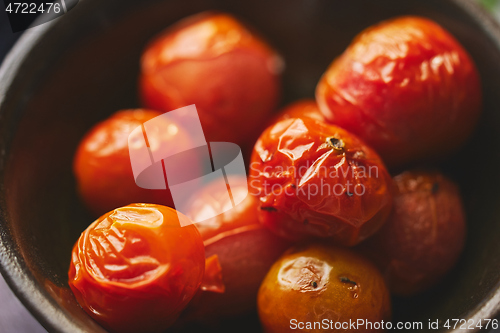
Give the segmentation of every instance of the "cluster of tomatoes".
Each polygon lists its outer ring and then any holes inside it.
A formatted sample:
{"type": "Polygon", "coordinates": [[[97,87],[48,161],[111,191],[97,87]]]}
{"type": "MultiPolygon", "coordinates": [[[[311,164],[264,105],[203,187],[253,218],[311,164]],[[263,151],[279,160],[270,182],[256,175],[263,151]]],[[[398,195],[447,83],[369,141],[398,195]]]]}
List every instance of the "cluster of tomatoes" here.
{"type": "MultiPolygon", "coordinates": [[[[480,80],[472,59],[455,38],[436,23],[424,18],[402,17],[380,23],[363,31],[326,71],[317,86],[315,99],[298,101],[275,114],[280,98],[280,77],[285,65],[282,57],[249,28],[227,13],[204,13],[185,19],[168,29],[148,45],[141,59],[140,94],[146,109],[122,110],[88,131],[75,154],[74,169],[81,198],[90,211],[100,217],[83,232],[74,247],[69,273],[69,284],[81,307],[104,327],[114,332],[160,332],[167,329],[178,330],[189,322],[214,323],[257,310],[265,332],[289,332],[293,323],[338,322],[361,319],[374,322],[391,320],[390,294],[410,296],[435,285],[457,261],[464,244],[466,224],[458,187],[440,172],[413,168],[421,163],[439,161],[460,147],[473,130],[481,110],[480,80]],[[135,184],[129,154],[128,137],[132,130],[158,115],[194,103],[208,141],[228,141],[253,150],[248,166],[249,178],[229,175],[232,193],[250,191],[244,202],[220,215],[193,225],[174,209],[170,190],[145,190],[135,184]]],[[[229,206],[226,190],[206,183],[189,208],[190,216],[199,216],[229,206]]],[[[171,124],[172,131],[148,138],[147,146],[153,153],[156,147],[174,147],[178,152],[189,139],[183,124],[171,124]]]]}

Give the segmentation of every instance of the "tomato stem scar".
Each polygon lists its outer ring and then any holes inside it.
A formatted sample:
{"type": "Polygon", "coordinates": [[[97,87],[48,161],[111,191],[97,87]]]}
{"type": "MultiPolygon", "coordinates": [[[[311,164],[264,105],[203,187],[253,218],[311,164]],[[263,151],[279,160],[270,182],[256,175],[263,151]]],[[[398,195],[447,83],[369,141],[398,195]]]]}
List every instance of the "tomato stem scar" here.
{"type": "Polygon", "coordinates": [[[332,148],[335,150],[342,151],[344,150],[345,144],[343,140],[333,137],[328,137],[326,140],[327,144],[332,148]]]}

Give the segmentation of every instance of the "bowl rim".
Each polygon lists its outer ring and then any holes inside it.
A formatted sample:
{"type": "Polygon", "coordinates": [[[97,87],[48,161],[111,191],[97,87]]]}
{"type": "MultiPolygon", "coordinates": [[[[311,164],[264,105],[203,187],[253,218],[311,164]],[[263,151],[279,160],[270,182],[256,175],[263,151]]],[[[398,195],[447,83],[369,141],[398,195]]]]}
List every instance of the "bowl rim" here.
{"type": "MultiPolygon", "coordinates": [[[[4,230],[4,227],[7,217],[5,212],[0,211],[0,272],[9,287],[16,296],[27,309],[45,329],[51,332],[66,332],[65,328],[71,328],[71,332],[87,332],[80,327],[65,313],[59,307],[47,292],[33,284],[34,278],[27,268],[24,262],[17,253],[16,249],[12,249],[8,244],[10,240],[4,230]]],[[[6,55],[0,69],[0,109],[4,102],[11,85],[15,79],[16,75],[24,62],[43,36],[56,25],[61,17],[41,25],[35,26],[24,31],[18,40],[6,55]]],[[[5,191],[3,179],[0,182],[0,190],[2,193],[0,197],[2,207],[6,207],[4,195],[5,191]]]]}
{"type": "MultiPolygon", "coordinates": [[[[16,249],[9,246],[12,241],[5,229],[7,214],[0,210],[0,272],[8,285],[15,295],[44,328],[51,332],[65,332],[69,329],[73,332],[88,332],[77,324],[68,313],[64,312],[52,297],[45,291],[33,283],[35,279],[28,269],[16,249]]],[[[56,27],[61,17],[25,30],[6,56],[0,68],[0,110],[6,99],[7,94],[20,68],[44,35],[56,27]]],[[[500,52],[500,23],[484,8],[475,0],[449,0],[471,18],[497,48],[500,52]]],[[[498,318],[500,314],[500,282],[488,293],[488,298],[484,300],[472,310],[472,314],[467,320],[471,319],[475,322],[483,318],[498,318]]],[[[0,207],[5,207],[5,194],[4,181],[0,178],[0,207]]],[[[466,330],[457,328],[448,332],[461,333],[479,332],[481,329],[466,330]]]]}

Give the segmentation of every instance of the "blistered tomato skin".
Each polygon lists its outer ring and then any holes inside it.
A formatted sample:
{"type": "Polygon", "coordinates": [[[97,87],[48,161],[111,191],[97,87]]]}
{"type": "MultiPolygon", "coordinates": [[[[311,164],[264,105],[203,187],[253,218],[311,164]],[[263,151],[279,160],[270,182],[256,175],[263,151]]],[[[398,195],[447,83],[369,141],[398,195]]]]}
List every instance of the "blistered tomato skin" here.
{"type": "Polygon", "coordinates": [[[374,26],[359,34],[343,54],[331,64],[317,86],[316,98],[322,112],[328,120],[356,134],[380,154],[389,167],[398,167],[422,160],[440,159],[460,146],[471,134],[479,117],[482,99],[479,74],[470,56],[453,36],[433,21],[417,17],[400,17],[374,26]]]}
{"type": "Polygon", "coordinates": [[[335,329],[335,323],[363,320],[373,322],[390,321],[391,311],[390,296],[380,272],[370,262],[348,250],[319,244],[315,244],[293,248],[285,253],[273,266],[262,283],[258,296],[258,311],[260,319],[266,333],[278,333],[294,331],[303,332],[320,332],[331,331],[354,332],[379,332],[362,326],[358,329],[351,329],[348,325],[341,329],[335,329]],[[312,327],[313,322],[327,323],[328,327],[312,327]],[[307,327],[307,323],[312,326],[307,327]]]}
{"type": "Polygon", "coordinates": [[[338,127],[306,118],[290,118],[278,122],[265,130],[255,145],[250,166],[250,186],[252,193],[259,198],[259,208],[258,212],[260,221],[280,236],[295,240],[313,237],[332,238],[336,243],[350,246],[358,243],[373,234],[385,221],[390,212],[392,199],[391,188],[391,179],[384,165],[376,153],[353,135],[338,127]]]}
{"type": "MultiPolygon", "coordinates": [[[[72,257],[69,273],[69,284],[78,302],[87,313],[108,330],[115,332],[161,332],[173,323],[179,314],[196,292],[203,278],[205,263],[204,247],[200,234],[193,224],[181,228],[177,211],[167,207],[147,204],[132,204],[114,210],[102,216],[88,227],[82,234],[73,249],[72,257]]],[[[181,219],[188,219],[181,215],[181,219]]]]}
{"type": "Polygon", "coordinates": [[[243,145],[250,142],[258,136],[261,125],[278,104],[280,93],[280,75],[283,65],[281,58],[260,38],[232,16],[222,13],[203,13],[184,20],[169,28],[146,48],[141,60],[142,68],[140,83],[140,91],[143,102],[147,107],[167,111],[192,104],[196,105],[206,137],[210,141],[224,141],[233,142],[243,145]]]}
{"type": "MultiPolygon", "coordinates": [[[[86,206],[95,216],[99,216],[115,208],[135,202],[143,202],[160,204],[172,206],[173,202],[169,190],[153,190],[140,188],[135,182],[131,164],[128,142],[129,135],[133,130],[147,121],[162,114],[156,111],[141,109],[119,111],[96,125],[87,133],[78,146],[74,161],[73,168],[77,183],[79,194],[86,206]]],[[[149,143],[151,150],[156,147],[177,145],[189,145],[189,138],[183,129],[176,124],[170,124],[176,128],[175,134],[165,133],[158,135],[148,135],[149,143]]]]}
{"type": "Polygon", "coordinates": [[[406,296],[412,295],[425,290],[440,281],[443,277],[456,263],[464,246],[466,230],[465,216],[459,191],[456,185],[439,172],[425,171],[407,171],[395,177],[396,191],[394,198],[394,207],[393,212],[385,225],[371,238],[361,245],[362,251],[368,256],[372,258],[382,271],[386,279],[388,286],[394,294],[406,296]]]}
{"type": "MultiPolygon", "coordinates": [[[[206,291],[201,291],[188,307],[183,315],[183,319],[188,322],[216,323],[226,319],[232,318],[250,313],[255,309],[258,289],[264,277],[276,259],[289,247],[289,243],[275,235],[259,223],[257,215],[258,201],[255,197],[248,195],[245,200],[231,209],[217,216],[195,224],[200,232],[204,241],[206,257],[216,255],[219,261],[225,290],[221,293],[206,291]]],[[[192,216],[204,216],[205,212],[219,211],[225,207],[231,207],[231,202],[227,195],[227,189],[222,190],[214,185],[208,184],[190,205],[189,211],[192,216]]],[[[241,197],[247,190],[247,180],[245,176],[228,176],[232,197],[241,197]]]]}

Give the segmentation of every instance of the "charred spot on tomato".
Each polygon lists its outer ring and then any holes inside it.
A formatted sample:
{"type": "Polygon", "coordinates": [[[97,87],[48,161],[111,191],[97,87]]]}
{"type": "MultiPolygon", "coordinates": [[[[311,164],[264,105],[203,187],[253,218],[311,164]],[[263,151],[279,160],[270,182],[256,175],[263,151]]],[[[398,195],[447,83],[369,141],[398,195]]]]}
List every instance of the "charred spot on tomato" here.
{"type": "Polygon", "coordinates": [[[340,279],[340,282],[344,283],[348,283],[353,285],[357,285],[357,283],[356,282],[352,280],[347,277],[343,276],[342,276],[338,279],[340,279]]]}
{"type": "Polygon", "coordinates": [[[359,297],[359,293],[361,290],[360,285],[356,282],[352,280],[347,277],[343,276],[339,277],[340,281],[341,282],[348,285],[347,289],[348,289],[354,299],[356,299],[359,297]]]}
{"type": "Polygon", "coordinates": [[[264,211],[271,212],[275,212],[279,211],[274,207],[270,206],[261,206],[260,209],[264,211]]]}
{"type": "Polygon", "coordinates": [[[326,142],[329,146],[335,150],[339,151],[343,151],[345,147],[345,145],[344,140],[333,137],[328,137],[326,140],[326,142]]]}
{"type": "Polygon", "coordinates": [[[297,187],[296,185],[292,183],[291,185],[290,183],[290,187],[294,189],[297,187]]]}
{"type": "Polygon", "coordinates": [[[316,281],[312,281],[311,284],[311,285],[313,288],[317,288],[318,286],[317,282],[316,281]]]}

